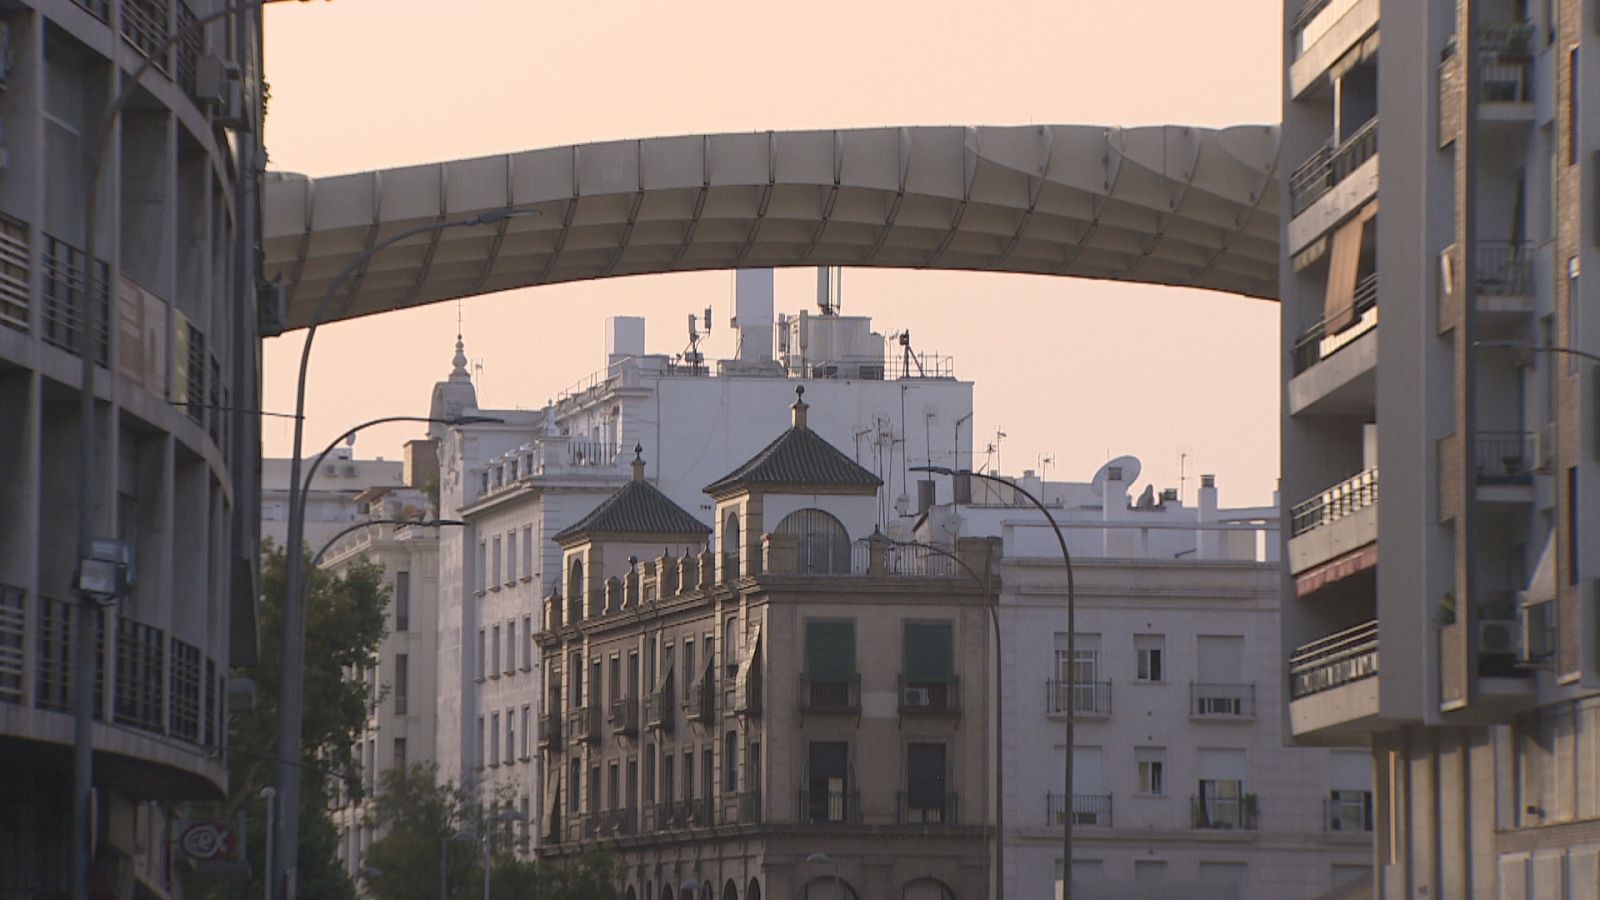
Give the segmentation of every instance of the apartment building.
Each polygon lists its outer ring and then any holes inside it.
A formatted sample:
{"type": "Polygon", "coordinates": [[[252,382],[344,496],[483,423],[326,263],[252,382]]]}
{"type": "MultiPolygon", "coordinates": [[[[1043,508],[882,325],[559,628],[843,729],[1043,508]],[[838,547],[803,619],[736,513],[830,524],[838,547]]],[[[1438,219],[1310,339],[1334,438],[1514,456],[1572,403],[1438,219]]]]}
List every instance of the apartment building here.
{"type": "Polygon", "coordinates": [[[260,164],[258,20],[253,12],[200,28],[198,18],[223,7],[207,0],[23,0],[0,7],[0,423],[0,760],[0,897],[67,897],[73,889],[75,646],[82,629],[94,628],[94,788],[85,872],[93,896],[186,897],[195,864],[178,841],[226,787],[226,681],[231,666],[252,664],[255,650],[258,425],[233,407],[255,408],[259,388],[252,175],[260,164]],[[84,507],[91,538],[121,541],[131,560],[132,589],[104,605],[91,605],[75,591],[84,507]],[[154,62],[107,133],[93,212],[87,210],[88,167],[109,108],[146,60],[154,62]],[[92,457],[83,439],[80,389],[92,390],[92,457]],[[84,353],[93,359],[91,385],[82,376],[84,353]],[[99,321],[92,333],[84,320],[91,303],[99,321]]]}
{"type": "MultiPolygon", "coordinates": [[[[340,446],[330,452],[316,471],[307,471],[303,476],[306,480],[304,540],[313,555],[341,531],[363,518],[366,508],[356,498],[370,488],[381,487],[397,488],[406,485],[403,460],[363,459],[355,457],[353,446],[340,446]]],[[[286,544],[288,525],[290,458],[266,458],[262,460],[261,515],[260,537],[271,540],[280,548],[286,544]]]]}
{"type": "Polygon", "coordinates": [[[1376,897],[1592,897],[1600,890],[1600,755],[1595,585],[1587,564],[1598,531],[1595,410],[1600,321],[1585,313],[1583,267],[1596,265],[1593,164],[1600,83],[1591,74],[1600,10],[1572,0],[1311,0],[1285,3],[1284,155],[1293,170],[1284,202],[1282,490],[1287,522],[1283,648],[1289,659],[1289,732],[1301,743],[1367,748],[1375,770],[1376,897]]]}
{"type": "MultiPolygon", "coordinates": [[[[429,429],[440,445],[440,512],[467,524],[441,534],[437,759],[444,779],[481,785],[486,796],[510,795],[517,808],[549,779],[536,755],[522,752],[523,738],[533,739],[523,719],[528,706],[544,693],[536,642],[543,597],[562,581],[562,550],[553,537],[576,523],[629,481],[634,449],[651,463],[654,487],[708,527],[714,522],[714,505],[701,488],[760,450],[767,436],[780,431],[796,384],[804,385],[819,408],[810,427],[881,478],[870,506],[886,530],[912,502],[908,467],[926,461],[970,461],[972,384],[955,379],[950,360],[897,348],[893,354],[867,317],[837,315],[835,299],[825,293],[820,314],[775,317],[771,270],[737,272],[735,350],[723,359],[708,359],[703,339],[715,322],[697,317],[688,351],[675,355],[646,353],[644,319],[618,316],[607,322],[604,369],[578,381],[539,410],[481,410],[459,345],[452,374],[435,387],[430,415],[443,419],[468,413],[501,421],[429,429]],[[492,734],[502,751],[510,734],[516,759],[493,766],[478,761],[492,734]]],[[[536,828],[543,811],[532,802],[526,825],[536,828]]]]}
{"type": "MultiPolygon", "coordinates": [[[[620,855],[626,898],[889,897],[934,900],[985,894],[989,875],[984,677],[988,665],[988,611],[977,583],[924,556],[897,553],[877,534],[879,478],[809,428],[804,398],[793,404],[793,425],[748,461],[704,488],[715,504],[716,550],[710,549],[711,529],[645,478],[646,460],[636,453],[631,481],[579,522],[556,535],[566,579],[546,601],[539,641],[545,682],[536,735],[545,770],[541,853],[558,857],[599,845],[620,855]]],[[[970,541],[957,548],[977,568],[987,567],[990,541],[970,541]]]]}
{"type": "Polygon", "coordinates": [[[1075,575],[1076,633],[1072,654],[1067,648],[1067,579],[1056,534],[1036,508],[1009,487],[977,478],[961,479],[960,504],[934,506],[919,525],[918,540],[946,544],[987,536],[1004,548],[997,566],[1001,677],[1003,720],[1006,897],[1042,897],[1059,889],[1064,821],[1073,822],[1073,898],[1213,898],[1243,900],[1315,896],[1371,876],[1372,806],[1370,760],[1364,751],[1285,746],[1279,638],[1278,510],[1274,507],[1223,507],[1214,477],[1201,475],[1193,507],[1182,503],[1177,488],[1129,495],[1142,467],[1135,457],[1110,460],[1088,482],[1046,481],[1030,470],[1015,482],[1049,507],[1069,546],[1075,575]],[[1067,710],[1075,716],[1072,798],[1064,797],[1067,710]]]}

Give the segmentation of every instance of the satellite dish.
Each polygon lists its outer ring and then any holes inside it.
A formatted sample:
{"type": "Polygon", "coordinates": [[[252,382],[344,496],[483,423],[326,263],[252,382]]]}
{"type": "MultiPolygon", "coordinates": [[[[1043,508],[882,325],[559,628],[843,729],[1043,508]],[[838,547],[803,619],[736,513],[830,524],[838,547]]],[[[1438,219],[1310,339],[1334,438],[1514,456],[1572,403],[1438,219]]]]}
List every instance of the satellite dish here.
{"type": "Polygon", "coordinates": [[[1124,455],[1110,460],[1097,471],[1091,482],[1091,490],[1096,497],[1104,497],[1104,486],[1107,480],[1109,470],[1115,467],[1121,467],[1121,482],[1125,485],[1131,484],[1136,481],[1140,474],[1142,465],[1138,458],[1130,455],[1124,455]]]}

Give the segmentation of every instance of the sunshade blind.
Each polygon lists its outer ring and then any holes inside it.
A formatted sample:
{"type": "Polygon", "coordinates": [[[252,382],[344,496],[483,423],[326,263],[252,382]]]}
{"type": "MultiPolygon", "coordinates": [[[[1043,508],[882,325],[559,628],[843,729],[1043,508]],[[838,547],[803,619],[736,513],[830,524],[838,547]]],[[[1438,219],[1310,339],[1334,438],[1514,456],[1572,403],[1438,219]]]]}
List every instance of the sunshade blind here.
{"type": "Polygon", "coordinates": [[[812,680],[846,680],[856,675],[855,652],[855,631],[853,622],[808,622],[807,627],[807,668],[812,680]]]}
{"type": "Polygon", "coordinates": [[[931,681],[948,679],[952,674],[952,631],[950,623],[906,623],[904,627],[905,659],[905,674],[907,679],[913,681],[931,681]]]}

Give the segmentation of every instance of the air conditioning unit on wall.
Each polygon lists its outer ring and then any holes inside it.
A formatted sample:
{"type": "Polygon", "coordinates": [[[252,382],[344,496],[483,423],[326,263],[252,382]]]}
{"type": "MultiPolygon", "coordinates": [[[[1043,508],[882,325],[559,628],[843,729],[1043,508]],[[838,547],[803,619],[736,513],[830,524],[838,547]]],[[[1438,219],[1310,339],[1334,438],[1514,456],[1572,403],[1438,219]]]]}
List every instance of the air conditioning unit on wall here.
{"type": "Polygon", "coordinates": [[[908,687],[903,689],[902,703],[905,708],[925,708],[931,705],[930,693],[928,689],[923,687],[908,687]]]}
{"type": "Polygon", "coordinates": [[[1511,655],[1520,655],[1522,648],[1522,630],[1519,622],[1513,621],[1490,620],[1478,622],[1478,647],[1480,654],[1511,655]]]}

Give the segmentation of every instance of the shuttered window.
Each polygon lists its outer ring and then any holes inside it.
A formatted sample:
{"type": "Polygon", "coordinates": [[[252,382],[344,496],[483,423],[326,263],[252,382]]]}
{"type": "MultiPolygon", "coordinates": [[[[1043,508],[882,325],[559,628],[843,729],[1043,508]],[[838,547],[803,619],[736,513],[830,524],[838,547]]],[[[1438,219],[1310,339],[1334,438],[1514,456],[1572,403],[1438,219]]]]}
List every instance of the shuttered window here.
{"type": "Polygon", "coordinates": [[[940,681],[949,679],[953,674],[952,628],[950,623],[915,623],[909,622],[904,625],[905,676],[908,681],[940,681]]]}
{"type": "Polygon", "coordinates": [[[812,621],[807,623],[806,638],[806,654],[808,674],[814,681],[847,680],[856,676],[855,647],[855,626],[853,622],[812,621]]]}

